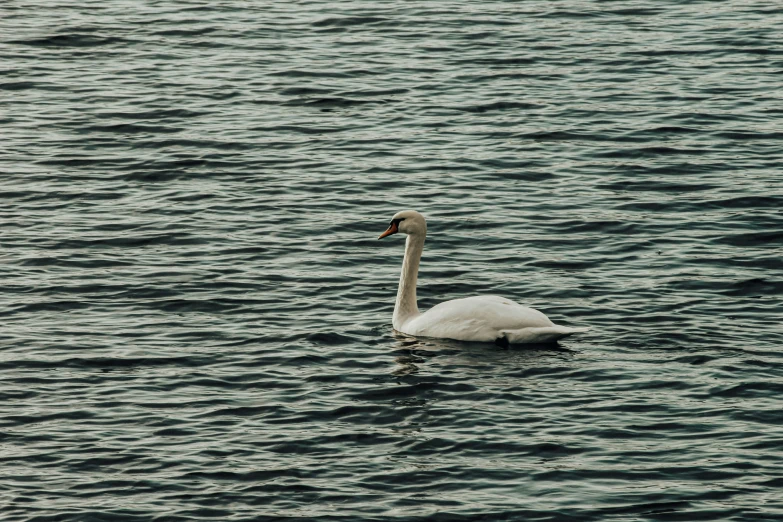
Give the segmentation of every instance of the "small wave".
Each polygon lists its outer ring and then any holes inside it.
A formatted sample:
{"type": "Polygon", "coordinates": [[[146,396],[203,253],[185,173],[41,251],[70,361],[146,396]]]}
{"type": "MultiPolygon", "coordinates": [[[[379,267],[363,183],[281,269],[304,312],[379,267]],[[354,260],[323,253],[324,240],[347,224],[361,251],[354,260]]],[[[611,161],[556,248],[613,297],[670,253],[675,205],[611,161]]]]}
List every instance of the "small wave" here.
{"type": "Polygon", "coordinates": [[[357,17],[331,17],[319,20],[310,24],[314,27],[350,27],[368,25],[373,25],[386,24],[392,20],[383,17],[361,16],[357,17]]]}
{"type": "Polygon", "coordinates": [[[336,97],[311,99],[307,98],[301,98],[284,102],[283,105],[292,106],[305,106],[328,107],[349,107],[370,104],[382,103],[382,101],[376,100],[366,100],[336,97]]]}
{"type": "Polygon", "coordinates": [[[499,101],[490,103],[464,107],[457,109],[465,112],[476,113],[483,113],[497,111],[504,111],[516,109],[538,109],[544,106],[534,103],[505,101],[499,101]]]}
{"type": "Polygon", "coordinates": [[[199,36],[209,34],[218,30],[213,27],[200,27],[202,28],[186,29],[167,29],[156,31],[150,33],[157,36],[199,36]]]}
{"type": "Polygon", "coordinates": [[[37,47],[79,48],[86,48],[117,45],[127,45],[135,43],[134,41],[119,37],[109,36],[102,36],[91,34],[85,34],[74,33],[70,34],[61,34],[38,38],[18,40],[10,40],[9,43],[37,47]]]}
{"type": "Polygon", "coordinates": [[[16,82],[8,82],[0,83],[0,90],[14,91],[18,91],[31,89],[35,88],[38,84],[34,82],[28,81],[18,81],[16,82]]]}

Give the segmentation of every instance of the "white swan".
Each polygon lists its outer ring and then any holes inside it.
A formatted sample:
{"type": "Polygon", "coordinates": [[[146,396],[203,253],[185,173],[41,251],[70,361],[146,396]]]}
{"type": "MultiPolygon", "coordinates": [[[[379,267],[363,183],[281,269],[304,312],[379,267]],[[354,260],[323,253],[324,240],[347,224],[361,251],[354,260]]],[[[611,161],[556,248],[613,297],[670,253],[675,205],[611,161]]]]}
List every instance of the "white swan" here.
{"type": "Polygon", "coordinates": [[[479,296],[453,300],[441,303],[421,314],[418,310],[416,292],[418,271],[426,235],[426,221],[420,213],[407,209],[394,215],[388,228],[378,239],[400,232],[407,234],[406,246],[392,323],[395,330],[409,335],[451,339],[466,341],[495,342],[502,345],[518,343],[542,343],[551,342],[571,334],[587,330],[583,328],[571,328],[553,324],[543,313],[498,296],[479,296]]]}

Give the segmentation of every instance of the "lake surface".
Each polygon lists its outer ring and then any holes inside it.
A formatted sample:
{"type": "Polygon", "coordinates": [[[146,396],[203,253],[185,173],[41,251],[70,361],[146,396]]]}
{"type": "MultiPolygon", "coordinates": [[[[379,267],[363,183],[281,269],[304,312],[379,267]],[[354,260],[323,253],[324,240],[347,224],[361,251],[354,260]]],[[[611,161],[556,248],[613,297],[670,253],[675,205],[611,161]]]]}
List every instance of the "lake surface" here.
{"type": "Polygon", "coordinates": [[[778,1],[401,1],[382,2],[68,1],[5,0],[0,7],[0,286],[0,506],[3,521],[439,521],[783,520],[783,9],[778,1]],[[592,328],[555,346],[511,347],[411,338],[394,333],[390,325],[403,251],[402,235],[376,241],[394,213],[408,207],[424,213],[430,226],[419,279],[419,307],[474,294],[497,294],[537,308],[559,324],[592,328]]]}

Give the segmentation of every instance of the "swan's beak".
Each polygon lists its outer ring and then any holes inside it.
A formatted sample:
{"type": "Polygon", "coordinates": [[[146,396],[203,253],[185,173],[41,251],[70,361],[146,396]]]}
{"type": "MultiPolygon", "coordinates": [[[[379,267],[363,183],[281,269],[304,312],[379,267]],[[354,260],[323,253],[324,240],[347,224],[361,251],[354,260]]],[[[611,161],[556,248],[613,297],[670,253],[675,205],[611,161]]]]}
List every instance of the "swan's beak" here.
{"type": "Polygon", "coordinates": [[[397,223],[393,222],[392,222],[388,229],[377,238],[380,239],[393,234],[397,233],[398,231],[397,223]]]}

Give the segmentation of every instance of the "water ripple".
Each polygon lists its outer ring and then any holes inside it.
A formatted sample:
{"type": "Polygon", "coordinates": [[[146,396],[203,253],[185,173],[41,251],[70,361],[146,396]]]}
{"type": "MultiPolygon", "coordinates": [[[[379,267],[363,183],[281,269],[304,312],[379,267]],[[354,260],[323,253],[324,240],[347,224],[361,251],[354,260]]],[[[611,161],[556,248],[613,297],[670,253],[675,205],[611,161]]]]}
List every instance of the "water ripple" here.
{"type": "Polygon", "coordinates": [[[781,452],[783,239],[780,68],[783,10],[769,0],[648,4],[575,1],[466,3],[450,1],[265,3],[219,2],[50,2],[9,0],[0,19],[2,160],[0,343],[0,459],[3,520],[432,520],[436,521],[775,520],[783,518],[781,452]],[[541,309],[559,323],[591,326],[590,332],[556,346],[502,347],[400,336],[390,326],[402,249],[401,241],[375,241],[394,211],[413,207],[425,213],[430,228],[418,286],[421,307],[477,293],[500,294],[541,309]]]}

